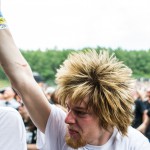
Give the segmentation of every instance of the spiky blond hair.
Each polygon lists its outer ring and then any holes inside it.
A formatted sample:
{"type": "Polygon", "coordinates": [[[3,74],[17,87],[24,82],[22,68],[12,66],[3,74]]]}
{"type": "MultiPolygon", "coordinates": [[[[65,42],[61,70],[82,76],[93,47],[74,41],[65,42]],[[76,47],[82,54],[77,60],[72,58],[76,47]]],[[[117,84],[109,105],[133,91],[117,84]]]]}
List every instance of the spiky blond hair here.
{"type": "Polygon", "coordinates": [[[123,135],[127,135],[127,127],[131,124],[132,112],[132,107],[133,102],[131,94],[130,95],[134,79],[131,78],[132,71],[125,65],[122,62],[118,61],[114,54],[110,55],[107,51],[101,51],[98,53],[94,50],[85,50],[87,51],[78,52],[70,54],[67,60],[65,60],[63,64],[58,71],[56,75],[56,82],[58,85],[58,95],[64,105],[65,101],[68,96],[70,97],[71,101],[75,103],[81,101],[85,96],[89,95],[89,100],[88,107],[90,107],[99,118],[100,125],[107,130],[109,126],[116,127],[123,135]]]}

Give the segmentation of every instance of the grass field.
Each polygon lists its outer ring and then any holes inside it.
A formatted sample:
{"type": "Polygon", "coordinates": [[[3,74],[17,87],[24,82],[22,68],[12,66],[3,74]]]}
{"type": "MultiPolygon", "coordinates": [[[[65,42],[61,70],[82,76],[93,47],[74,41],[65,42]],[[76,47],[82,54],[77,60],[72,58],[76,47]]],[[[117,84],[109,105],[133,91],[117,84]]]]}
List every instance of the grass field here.
{"type": "Polygon", "coordinates": [[[5,87],[10,86],[10,82],[7,80],[0,80],[0,88],[4,88],[5,87]]]}

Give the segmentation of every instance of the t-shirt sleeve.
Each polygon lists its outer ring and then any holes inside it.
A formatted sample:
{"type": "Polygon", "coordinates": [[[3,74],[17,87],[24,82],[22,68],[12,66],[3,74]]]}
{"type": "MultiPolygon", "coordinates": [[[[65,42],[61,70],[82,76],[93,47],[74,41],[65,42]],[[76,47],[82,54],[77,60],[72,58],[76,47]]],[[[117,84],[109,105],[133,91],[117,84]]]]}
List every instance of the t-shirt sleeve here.
{"type": "Polygon", "coordinates": [[[66,133],[66,125],[64,121],[66,116],[66,113],[60,108],[54,105],[50,105],[51,109],[51,112],[47,122],[45,133],[46,134],[44,134],[39,131],[38,130],[37,137],[37,147],[41,149],[52,148],[48,150],[57,150],[61,149],[65,141],[64,142],[64,137],[66,133]]]}
{"type": "MultiPolygon", "coordinates": [[[[137,150],[150,150],[150,144],[148,140],[142,133],[137,130],[130,127],[129,129],[130,135],[127,136],[129,137],[127,137],[129,141],[129,145],[130,149],[137,150]]],[[[127,146],[127,143],[126,144],[127,146]]]]}

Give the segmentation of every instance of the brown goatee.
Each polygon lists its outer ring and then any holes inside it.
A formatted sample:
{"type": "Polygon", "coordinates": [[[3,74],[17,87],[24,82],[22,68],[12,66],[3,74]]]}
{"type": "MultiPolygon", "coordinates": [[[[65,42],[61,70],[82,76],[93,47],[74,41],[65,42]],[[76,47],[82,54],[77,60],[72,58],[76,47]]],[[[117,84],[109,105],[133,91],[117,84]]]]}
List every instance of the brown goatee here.
{"type": "Polygon", "coordinates": [[[75,149],[80,148],[78,147],[83,147],[87,144],[85,140],[81,137],[81,135],[79,135],[80,137],[77,139],[75,139],[71,138],[69,134],[67,133],[65,137],[65,142],[66,140],[67,145],[75,149]]]}

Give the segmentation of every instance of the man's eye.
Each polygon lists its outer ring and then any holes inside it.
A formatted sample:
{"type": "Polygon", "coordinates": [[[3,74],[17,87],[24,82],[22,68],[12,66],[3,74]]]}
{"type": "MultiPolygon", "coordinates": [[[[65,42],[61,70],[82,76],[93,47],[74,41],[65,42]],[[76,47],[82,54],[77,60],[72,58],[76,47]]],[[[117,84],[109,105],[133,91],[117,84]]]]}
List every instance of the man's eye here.
{"type": "Polygon", "coordinates": [[[74,110],[74,113],[77,115],[83,116],[87,114],[86,112],[74,110]]]}

